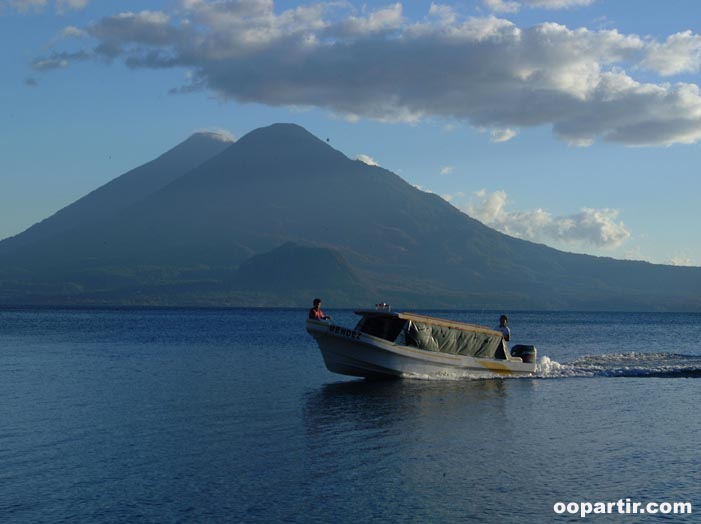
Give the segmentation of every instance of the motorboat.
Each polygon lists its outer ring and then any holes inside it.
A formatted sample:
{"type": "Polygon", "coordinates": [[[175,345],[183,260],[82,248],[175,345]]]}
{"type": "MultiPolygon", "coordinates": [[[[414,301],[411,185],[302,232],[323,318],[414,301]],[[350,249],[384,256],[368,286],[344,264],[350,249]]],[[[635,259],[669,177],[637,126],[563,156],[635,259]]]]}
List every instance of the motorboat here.
{"type": "Polygon", "coordinates": [[[537,349],[533,346],[517,345],[509,350],[501,332],[486,327],[407,312],[391,312],[388,306],[382,304],[380,308],[354,311],[361,318],[353,329],[337,325],[331,320],[307,319],[306,328],[318,343],[326,366],[330,371],[345,375],[364,377],[456,377],[487,378],[510,375],[528,376],[536,371],[537,349]]]}

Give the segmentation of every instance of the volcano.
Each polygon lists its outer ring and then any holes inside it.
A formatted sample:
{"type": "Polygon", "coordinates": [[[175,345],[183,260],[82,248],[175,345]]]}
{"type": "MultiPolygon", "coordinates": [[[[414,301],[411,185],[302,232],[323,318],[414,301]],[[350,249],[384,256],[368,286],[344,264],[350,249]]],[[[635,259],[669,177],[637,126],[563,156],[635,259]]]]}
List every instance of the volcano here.
{"type": "Polygon", "coordinates": [[[701,311],[701,268],[674,267],[568,253],[504,235],[471,218],[436,195],[419,190],[386,169],[353,160],[295,124],[276,124],[252,131],[233,144],[213,135],[195,135],[154,161],[128,172],[17,236],[0,242],[0,304],[305,306],[318,294],[328,306],[354,306],[382,301],[423,308],[476,308],[701,311]]]}

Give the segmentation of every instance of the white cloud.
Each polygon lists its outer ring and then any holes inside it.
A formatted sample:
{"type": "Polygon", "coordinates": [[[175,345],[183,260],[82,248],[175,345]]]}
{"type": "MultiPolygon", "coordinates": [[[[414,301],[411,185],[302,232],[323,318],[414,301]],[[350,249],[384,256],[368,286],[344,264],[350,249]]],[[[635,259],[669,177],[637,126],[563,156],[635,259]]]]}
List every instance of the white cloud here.
{"type": "MultiPolygon", "coordinates": [[[[418,122],[428,116],[490,130],[493,141],[506,141],[524,128],[549,125],[560,139],[584,147],[600,140],[636,146],[700,142],[701,138],[701,95],[696,83],[640,82],[628,73],[644,69],[665,75],[698,70],[699,34],[681,33],[661,42],[612,30],[571,29],[553,22],[522,29],[509,21],[495,16],[463,19],[451,8],[432,3],[428,16],[417,22],[406,20],[399,2],[375,11],[360,12],[345,2],[326,2],[277,11],[272,0],[212,1],[184,0],[178,13],[159,11],[128,12],[106,17],[84,28],[95,44],[79,53],[54,52],[34,61],[36,69],[49,69],[48,65],[92,58],[122,59],[129,68],[182,68],[193,72],[190,83],[173,91],[211,90],[225,99],[276,106],[319,107],[351,119],[369,118],[387,122],[418,122]]],[[[586,5],[584,1],[521,1],[522,6],[560,8],[586,5]]]]}
{"type": "Polygon", "coordinates": [[[32,65],[35,70],[42,71],[46,70],[55,69],[66,68],[69,64],[69,60],[58,55],[51,57],[34,61],[32,65]]]}
{"type": "MultiPolygon", "coordinates": [[[[4,6],[22,13],[41,12],[49,5],[49,0],[0,0],[0,13],[4,6]]],[[[85,8],[88,4],[90,0],[56,0],[55,4],[55,8],[58,13],[64,13],[67,9],[76,10],[85,8]]]]}
{"type": "Polygon", "coordinates": [[[672,257],[664,263],[675,266],[695,266],[691,258],[682,255],[678,256],[672,257]]]}
{"type": "Polygon", "coordinates": [[[506,128],[508,129],[493,129],[491,132],[492,142],[504,142],[508,141],[514,137],[519,133],[512,129],[506,128]]]}
{"type": "Polygon", "coordinates": [[[73,26],[66,26],[61,32],[61,36],[65,38],[81,38],[87,36],[87,33],[83,30],[73,26]]]}
{"type": "Polygon", "coordinates": [[[179,30],[170,24],[170,16],[161,11],[142,11],[138,13],[127,12],[106,18],[88,27],[88,32],[94,37],[106,44],[113,44],[120,45],[126,42],[153,46],[170,45],[179,30]]]}
{"type": "Polygon", "coordinates": [[[375,166],[379,166],[379,164],[371,157],[365,154],[359,154],[355,156],[355,159],[360,161],[368,165],[375,166]]]}
{"type": "Polygon", "coordinates": [[[485,6],[493,11],[500,13],[514,13],[519,11],[522,5],[518,2],[509,0],[484,0],[485,6]]]}
{"type": "Polygon", "coordinates": [[[404,20],[402,14],[402,3],[396,3],[388,7],[377,10],[364,17],[350,16],[337,26],[336,31],[344,35],[366,35],[395,30],[401,27],[404,20]]]}
{"type": "Polygon", "coordinates": [[[429,11],[429,16],[434,18],[440,22],[444,24],[454,24],[457,20],[457,14],[454,8],[450,6],[441,4],[431,3],[429,11]]]}
{"type": "Polygon", "coordinates": [[[518,1],[512,0],[484,0],[484,5],[488,8],[496,12],[503,13],[513,13],[517,12],[523,7],[531,8],[554,9],[565,9],[569,8],[587,6],[592,4],[595,0],[522,0],[518,1]]]}
{"type": "Polygon", "coordinates": [[[652,42],[649,46],[646,58],[641,62],[643,66],[666,76],[684,73],[698,73],[701,69],[701,35],[696,35],[689,31],[670,35],[664,43],[652,42]]]}
{"type": "Polygon", "coordinates": [[[542,242],[554,241],[565,244],[594,246],[602,248],[617,248],[632,235],[623,222],[618,220],[619,211],[610,209],[583,208],[580,212],[564,216],[555,216],[540,208],[533,210],[513,212],[507,210],[508,198],[504,191],[496,191],[491,193],[481,190],[473,194],[477,201],[470,199],[464,206],[460,206],[467,214],[496,229],[509,235],[528,240],[542,242]]]}
{"type": "Polygon", "coordinates": [[[445,175],[452,174],[453,173],[455,169],[454,166],[445,166],[440,169],[440,173],[441,175],[445,175]]]}
{"type": "Polygon", "coordinates": [[[228,130],[223,128],[214,127],[212,128],[200,128],[195,130],[194,133],[198,133],[207,134],[219,141],[226,142],[235,142],[237,139],[235,135],[228,130]]]}
{"type": "Polygon", "coordinates": [[[576,7],[587,6],[593,4],[595,0],[521,0],[522,4],[528,7],[550,9],[564,9],[576,7]]]}
{"type": "Polygon", "coordinates": [[[32,62],[32,67],[38,71],[45,71],[66,68],[73,62],[85,60],[91,58],[92,54],[87,51],[80,50],[72,53],[63,52],[59,53],[54,53],[47,57],[36,59],[32,62]]]}

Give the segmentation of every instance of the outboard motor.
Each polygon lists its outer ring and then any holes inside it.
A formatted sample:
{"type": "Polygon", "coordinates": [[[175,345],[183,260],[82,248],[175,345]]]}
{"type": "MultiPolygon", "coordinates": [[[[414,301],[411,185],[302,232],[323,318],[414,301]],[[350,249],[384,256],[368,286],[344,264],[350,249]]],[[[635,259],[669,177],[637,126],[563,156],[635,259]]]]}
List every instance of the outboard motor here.
{"type": "Polygon", "coordinates": [[[535,363],[537,359],[537,348],[532,345],[522,345],[514,345],[511,349],[511,355],[515,357],[520,357],[524,363],[535,363]]]}

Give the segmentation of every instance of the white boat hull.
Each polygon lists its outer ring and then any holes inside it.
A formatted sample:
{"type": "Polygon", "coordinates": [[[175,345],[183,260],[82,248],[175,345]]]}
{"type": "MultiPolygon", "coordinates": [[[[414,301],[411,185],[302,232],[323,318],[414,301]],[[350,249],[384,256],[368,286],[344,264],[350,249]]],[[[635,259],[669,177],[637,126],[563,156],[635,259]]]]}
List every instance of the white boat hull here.
{"type": "Polygon", "coordinates": [[[333,372],[345,375],[364,377],[453,377],[488,378],[507,375],[529,375],[535,372],[535,363],[525,363],[520,360],[500,360],[449,354],[402,346],[367,334],[333,325],[323,321],[307,320],[307,330],[317,341],[327,368],[333,372]]]}

